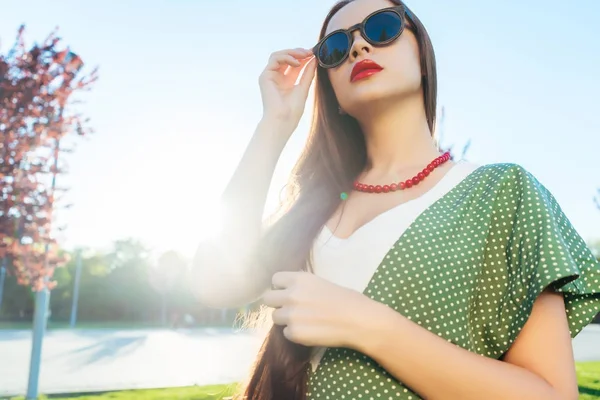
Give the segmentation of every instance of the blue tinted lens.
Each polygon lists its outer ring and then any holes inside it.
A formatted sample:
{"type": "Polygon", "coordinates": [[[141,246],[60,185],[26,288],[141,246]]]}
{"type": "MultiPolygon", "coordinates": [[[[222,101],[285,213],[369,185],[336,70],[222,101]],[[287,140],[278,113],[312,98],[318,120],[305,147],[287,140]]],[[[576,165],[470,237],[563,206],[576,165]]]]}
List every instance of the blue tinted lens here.
{"type": "Polygon", "coordinates": [[[322,63],[329,66],[337,64],[347,55],[350,46],[348,36],[341,31],[330,36],[319,49],[319,58],[322,63]]]}
{"type": "Polygon", "coordinates": [[[366,21],[364,30],[368,39],[374,42],[385,42],[392,39],[398,35],[402,28],[402,21],[400,17],[396,12],[386,11],[374,15],[366,21]]]}

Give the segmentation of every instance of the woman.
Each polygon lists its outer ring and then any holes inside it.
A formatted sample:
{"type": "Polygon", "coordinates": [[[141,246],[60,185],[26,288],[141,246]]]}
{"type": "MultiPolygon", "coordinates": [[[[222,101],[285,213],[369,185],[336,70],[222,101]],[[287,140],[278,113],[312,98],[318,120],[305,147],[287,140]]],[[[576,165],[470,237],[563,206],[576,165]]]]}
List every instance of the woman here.
{"type": "Polygon", "coordinates": [[[202,302],[217,307],[242,305],[259,299],[272,310],[273,325],[264,343],[242,397],[261,400],[280,399],[576,399],[578,395],[571,340],[600,310],[600,266],[546,188],[522,166],[506,163],[483,165],[454,160],[439,150],[433,137],[436,113],[436,67],[430,39],[419,19],[398,0],[358,0],[338,2],[327,17],[315,48],[274,52],[260,78],[264,115],[223,197],[227,222],[220,238],[200,246],[195,263],[194,289],[202,302]],[[263,233],[261,220],[266,194],[278,156],[298,123],[315,73],[316,85],[314,117],[309,140],[288,184],[286,200],[276,218],[263,233]]]}

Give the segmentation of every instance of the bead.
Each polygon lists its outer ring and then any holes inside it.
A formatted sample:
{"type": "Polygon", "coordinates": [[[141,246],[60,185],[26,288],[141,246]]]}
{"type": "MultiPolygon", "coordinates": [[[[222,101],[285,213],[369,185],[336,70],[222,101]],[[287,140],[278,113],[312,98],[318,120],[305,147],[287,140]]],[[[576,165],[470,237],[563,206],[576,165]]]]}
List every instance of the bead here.
{"type": "MultiPolygon", "coordinates": [[[[418,184],[433,172],[434,169],[451,159],[452,157],[449,151],[448,151],[434,159],[420,172],[413,177],[404,181],[387,185],[369,185],[363,184],[358,181],[353,182],[353,187],[355,190],[369,193],[387,193],[407,189],[418,184]]],[[[347,199],[348,197],[347,193],[343,192],[340,196],[343,200],[347,199]]]]}

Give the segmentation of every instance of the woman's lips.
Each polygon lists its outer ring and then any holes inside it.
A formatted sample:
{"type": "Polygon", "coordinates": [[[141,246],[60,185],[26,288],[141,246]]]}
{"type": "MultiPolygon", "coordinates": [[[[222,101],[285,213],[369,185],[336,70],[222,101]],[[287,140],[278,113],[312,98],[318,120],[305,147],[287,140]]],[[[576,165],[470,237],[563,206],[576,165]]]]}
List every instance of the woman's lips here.
{"type": "Polygon", "coordinates": [[[354,75],[351,81],[354,82],[361,79],[366,78],[377,73],[381,71],[381,69],[367,69],[369,70],[364,70],[354,75]]]}
{"type": "Polygon", "coordinates": [[[362,61],[361,61],[355,65],[351,73],[350,79],[352,83],[358,80],[366,78],[380,72],[384,68],[371,60],[367,59],[362,61]]]}

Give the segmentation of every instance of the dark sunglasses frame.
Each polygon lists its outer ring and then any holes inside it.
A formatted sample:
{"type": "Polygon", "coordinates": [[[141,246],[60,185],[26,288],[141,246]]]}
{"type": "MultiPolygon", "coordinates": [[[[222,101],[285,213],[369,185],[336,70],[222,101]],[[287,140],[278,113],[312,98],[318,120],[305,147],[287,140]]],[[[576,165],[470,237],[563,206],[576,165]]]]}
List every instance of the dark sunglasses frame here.
{"type": "Polygon", "coordinates": [[[339,29],[331,32],[318,42],[312,49],[312,51],[318,61],[320,66],[327,69],[336,67],[342,64],[348,57],[354,41],[352,35],[355,30],[360,30],[362,37],[370,44],[377,47],[384,46],[396,40],[403,32],[405,28],[411,30],[411,27],[406,24],[404,20],[404,14],[414,26],[414,22],[408,9],[402,5],[390,7],[377,10],[367,16],[363,21],[352,26],[347,29],[339,29]],[[369,19],[374,16],[386,12],[392,12],[397,14],[401,22],[401,27],[398,33],[394,36],[384,41],[374,41],[368,38],[365,31],[365,27],[369,19]],[[334,64],[323,64],[319,56],[320,49],[327,40],[332,36],[343,32],[348,37],[348,48],[345,54],[340,61],[334,64]]]}

